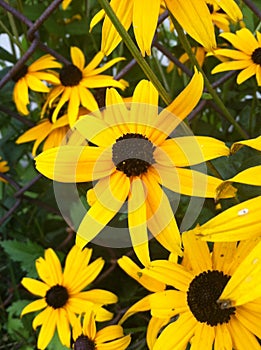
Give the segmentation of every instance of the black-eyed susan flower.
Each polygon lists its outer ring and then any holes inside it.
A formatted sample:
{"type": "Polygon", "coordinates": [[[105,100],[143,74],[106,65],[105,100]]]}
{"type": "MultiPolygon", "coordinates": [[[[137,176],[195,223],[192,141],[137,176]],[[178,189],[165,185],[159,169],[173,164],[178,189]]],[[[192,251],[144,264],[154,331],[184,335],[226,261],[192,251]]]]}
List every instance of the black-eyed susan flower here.
{"type": "Polygon", "coordinates": [[[30,102],[28,89],[35,91],[44,93],[49,92],[49,88],[43,81],[53,84],[59,84],[59,79],[55,75],[48,71],[48,69],[53,68],[60,68],[61,64],[55,60],[55,58],[48,54],[41,57],[34,62],[30,66],[24,65],[12,78],[15,83],[13,94],[13,98],[17,108],[19,112],[25,115],[29,114],[27,106],[30,102]]]}
{"type": "Polygon", "coordinates": [[[97,110],[99,107],[93,95],[89,89],[105,87],[110,86],[125,89],[128,84],[123,80],[118,81],[113,78],[113,76],[99,74],[125,58],[120,57],[116,58],[106,63],[101,67],[98,67],[104,57],[102,52],[97,53],[85,68],[85,58],[83,53],[78,47],[71,47],[70,51],[72,63],[64,66],[57,77],[59,83],[50,92],[48,96],[42,113],[44,114],[47,106],[50,108],[55,105],[52,120],[55,122],[61,108],[68,102],[68,110],[67,112],[70,126],[73,127],[73,125],[77,119],[80,105],[91,111],[97,110]]]}
{"type": "Polygon", "coordinates": [[[240,84],[248,79],[253,76],[255,76],[259,87],[261,84],[261,35],[257,30],[256,35],[256,39],[249,29],[243,28],[233,33],[221,33],[220,36],[225,39],[229,42],[234,46],[235,50],[231,49],[218,49],[214,51],[215,55],[221,56],[229,59],[229,60],[219,64],[212,70],[212,74],[232,70],[241,70],[237,77],[237,83],[240,84]]]}
{"type": "MultiPolygon", "coordinates": [[[[7,164],[8,164],[7,161],[2,160],[2,157],[0,157],[0,173],[4,173],[8,172],[10,168],[9,167],[7,164]]],[[[0,175],[0,181],[5,182],[6,182],[6,180],[2,178],[1,177],[0,175]]]]}
{"type": "MultiPolygon", "coordinates": [[[[33,147],[32,151],[32,155],[35,156],[37,150],[41,143],[43,143],[43,151],[55,147],[59,146],[66,143],[66,135],[70,129],[68,117],[68,114],[63,114],[61,109],[55,122],[52,121],[52,115],[53,109],[47,109],[45,115],[50,115],[44,118],[35,126],[28,130],[17,139],[15,143],[20,144],[28,142],[35,141],[33,147]]],[[[90,112],[84,108],[79,108],[79,116],[90,112]]]]}
{"type": "MultiPolygon", "coordinates": [[[[215,197],[215,191],[221,180],[198,171],[185,168],[224,155],[228,155],[228,149],[223,142],[209,137],[199,137],[189,136],[170,138],[169,136],[173,131],[191,111],[200,99],[203,88],[203,79],[201,74],[196,71],[190,83],[168,107],[158,113],[158,93],[153,84],[145,80],[141,81],[135,89],[131,103],[126,106],[122,98],[115,89],[108,89],[106,96],[106,107],[102,112],[102,118],[96,114],[83,117],[75,124],[75,128],[89,141],[98,147],[88,146],[63,146],[46,151],[36,157],[36,168],[44,175],[59,182],[72,183],[98,181],[93,188],[96,200],[83,218],[77,231],[77,244],[83,246],[100,232],[119,211],[124,203],[127,204],[128,216],[128,226],[134,250],[141,262],[145,265],[149,264],[150,259],[147,238],[147,227],[160,243],[170,251],[180,253],[180,236],[168,198],[162,188],[164,186],[172,191],[190,196],[209,197],[215,197]]],[[[234,196],[233,190],[228,196],[234,196]]]]}
{"type": "Polygon", "coordinates": [[[103,305],[117,302],[117,297],[112,293],[106,290],[96,289],[85,291],[81,291],[85,288],[96,278],[102,269],[105,261],[100,257],[90,264],[92,250],[87,248],[83,250],[76,246],[73,246],[66,258],[64,270],[63,273],[59,259],[52,249],[45,250],[45,258],[40,257],[36,262],[36,268],[41,281],[25,277],[21,282],[24,287],[31,293],[41,297],[41,299],[35,300],[24,308],[21,314],[22,316],[28,313],[44,309],[33,319],[33,328],[41,327],[38,338],[37,345],[38,349],[45,349],[48,345],[57,329],[60,340],[63,345],[70,346],[70,325],[74,324],[76,318],[76,314],[81,314],[89,310],[93,310],[96,316],[97,321],[103,321],[108,320],[113,316],[110,312],[103,308],[103,305]]]}
{"type": "Polygon", "coordinates": [[[223,349],[236,349],[241,350],[249,348],[255,350],[261,349],[257,338],[261,338],[261,331],[259,326],[261,298],[260,275],[260,262],[261,244],[260,240],[248,240],[238,243],[215,243],[211,253],[206,242],[197,239],[191,231],[182,234],[184,250],[184,256],[181,264],[166,260],[152,261],[150,265],[142,272],[176,289],[169,289],[151,294],[136,303],[132,308],[132,313],[125,315],[121,322],[125,321],[127,317],[136,312],[150,310],[153,317],[148,328],[147,340],[150,350],[164,349],[168,350],[179,349],[186,349],[189,342],[192,349],[223,349]]]}
{"type": "Polygon", "coordinates": [[[130,343],[131,339],[130,335],[124,335],[123,328],[119,325],[111,325],[103,328],[98,331],[97,332],[94,312],[89,311],[84,314],[83,324],[81,324],[81,316],[77,318],[73,326],[73,330],[72,334],[73,338],[73,349],[76,350],[125,350],[130,343]]]}

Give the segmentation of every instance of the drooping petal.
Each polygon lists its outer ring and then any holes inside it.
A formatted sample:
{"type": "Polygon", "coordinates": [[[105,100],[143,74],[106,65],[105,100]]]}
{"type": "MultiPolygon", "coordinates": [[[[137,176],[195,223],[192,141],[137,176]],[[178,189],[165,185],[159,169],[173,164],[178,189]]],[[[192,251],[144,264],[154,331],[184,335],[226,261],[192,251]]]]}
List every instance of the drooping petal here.
{"type": "Polygon", "coordinates": [[[154,35],[156,30],[158,18],[160,10],[160,5],[161,1],[159,0],[152,1],[148,0],[142,1],[134,1],[133,12],[133,27],[136,40],[141,52],[142,56],[145,56],[145,52],[147,55],[151,55],[151,46],[154,35]],[[145,16],[144,14],[149,10],[149,15],[145,16]]]}
{"type": "Polygon", "coordinates": [[[237,77],[237,83],[240,84],[242,83],[257,73],[256,72],[257,65],[253,63],[239,73],[237,77]]]}
{"type": "MultiPolygon", "coordinates": [[[[91,241],[107,224],[115,215],[119,210],[126,199],[129,193],[130,187],[130,182],[126,175],[121,172],[116,171],[109,177],[100,180],[101,184],[101,187],[105,189],[102,193],[98,192],[97,200],[89,210],[86,214],[81,223],[78,229],[77,233],[77,237],[79,237],[87,242],[91,241]]],[[[77,245],[82,244],[82,241],[75,240],[77,245]]]]}
{"type": "Polygon", "coordinates": [[[223,291],[219,299],[222,300],[231,300],[234,306],[238,306],[254,300],[261,296],[261,258],[260,260],[261,253],[261,240],[255,247],[246,257],[241,263],[231,277],[223,291]]]}
{"type": "MultiPolygon", "coordinates": [[[[37,344],[38,349],[44,349],[47,347],[51,340],[54,335],[55,329],[56,329],[57,319],[58,314],[55,310],[51,308],[48,308],[44,310],[46,311],[44,319],[42,323],[42,326],[39,333],[37,344]]],[[[34,328],[38,327],[34,325],[34,328]]],[[[34,322],[36,319],[35,317],[34,322]]]]}
{"type": "Polygon", "coordinates": [[[114,165],[111,160],[111,153],[106,152],[103,148],[84,146],[62,146],[47,150],[39,155],[35,158],[36,164],[36,169],[45,176],[53,180],[67,183],[84,182],[92,181],[109,175],[113,171],[114,165]]]}
{"type": "MultiPolygon", "coordinates": [[[[102,31],[101,50],[108,56],[117,46],[121,42],[121,37],[113,25],[108,16],[105,16],[104,22],[103,24],[102,31]]],[[[126,30],[128,30],[131,24],[133,16],[133,6],[134,0],[113,0],[109,3],[118,18],[120,19],[121,23],[126,30]]]]}
{"type": "Polygon", "coordinates": [[[152,292],[160,291],[165,289],[165,284],[158,281],[144,274],[142,269],[132,261],[129,257],[125,256],[124,256],[117,260],[119,261],[118,262],[119,266],[131,277],[137,281],[139,283],[145,288],[152,292]]]}
{"type": "Polygon", "coordinates": [[[147,217],[146,212],[146,201],[145,203],[146,196],[144,187],[142,182],[139,177],[134,177],[131,183],[130,192],[128,200],[128,225],[132,242],[133,248],[138,258],[145,267],[150,263],[150,260],[148,242],[147,225],[146,221],[147,217]]]}
{"type": "Polygon", "coordinates": [[[204,240],[220,242],[225,241],[235,241],[248,239],[260,236],[261,227],[260,214],[260,210],[261,198],[259,195],[258,197],[251,199],[231,207],[223,212],[219,214],[201,226],[196,227],[195,230],[196,235],[198,235],[204,240]]]}
{"type": "Polygon", "coordinates": [[[141,299],[130,307],[125,313],[119,322],[120,325],[128,319],[129,317],[138,312],[141,312],[150,310],[150,296],[152,295],[148,295],[141,299]]]}
{"type": "Polygon", "coordinates": [[[46,307],[47,305],[45,298],[44,298],[33,301],[26,306],[24,308],[22,311],[20,316],[22,317],[24,315],[28,313],[34,312],[42,309],[46,307]]]}
{"type": "Polygon", "coordinates": [[[165,0],[166,4],[169,10],[183,28],[189,35],[203,46],[209,51],[213,50],[216,46],[214,27],[212,22],[210,13],[206,5],[205,1],[200,0],[196,3],[192,0],[187,0],[186,2],[182,0],[165,0]]]}
{"type": "Polygon", "coordinates": [[[153,350],[154,345],[159,334],[161,329],[169,322],[169,318],[163,318],[151,317],[151,318],[148,325],[147,330],[146,338],[148,347],[149,347],[149,350],[153,350]]]}
{"type": "Polygon", "coordinates": [[[180,246],[181,244],[180,235],[173,212],[170,205],[169,200],[157,181],[149,170],[147,177],[145,174],[143,177],[143,181],[147,188],[147,196],[146,200],[147,210],[147,224],[149,229],[155,238],[167,249],[172,252],[182,255],[180,246]]]}
{"type": "Polygon", "coordinates": [[[29,88],[34,91],[41,92],[49,92],[49,88],[41,81],[32,74],[27,74],[24,79],[25,79],[29,88]]]}
{"type": "Polygon", "coordinates": [[[164,329],[155,343],[153,350],[161,350],[163,349],[168,350],[179,349],[184,347],[188,344],[194,333],[195,328],[197,323],[196,319],[188,312],[181,315],[175,322],[171,323],[164,329]]]}
{"type": "Polygon", "coordinates": [[[70,327],[69,322],[66,311],[64,308],[60,308],[56,310],[57,314],[57,329],[60,341],[61,341],[61,344],[69,348],[70,346],[70,338],[71,336],[70,331],[70,327]]]}

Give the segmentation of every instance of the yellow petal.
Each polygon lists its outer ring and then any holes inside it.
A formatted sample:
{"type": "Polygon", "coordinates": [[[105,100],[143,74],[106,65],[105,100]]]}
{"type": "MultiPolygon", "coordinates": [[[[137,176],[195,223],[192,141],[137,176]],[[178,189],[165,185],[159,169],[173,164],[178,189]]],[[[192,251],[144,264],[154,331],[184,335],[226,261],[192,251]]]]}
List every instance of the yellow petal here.
{"type": "Polygon", "coordinates": [[[103,9],[98,12],[96,14],[91,20],[90,25],[90,33],[94,27],[95,26],[105,17],[105,12],[103,9]]]}
{"type": "Polygon", "coordinates": [[[134,177],[131,183],[130,192],[128,202],[128,224],[133,248],[138,258],[144,266],[147,266],[150,262],[149,250],[147,241],[148,241],[147,227],[146,218],[146,204],[145,200],[146,196],[142,181],[139,177],[134,177]]]}
{"type": "Polygon", "coordinates": [[[251,57],[249,55],[241,51],[234,50],[230,49],[218,49],[214,51],[214,54],[217,56],[222,56],[230,58],[237,60],[242,60],[240,61],[249,60],[251,57]]]}
{"type": "Polygon", "coordinates": [[[105,327],[97,332],[97,334],[95,338],[96,344],[108,342],[118,338],[120,338],[124,336],[123,329],[121,326],[117,325],[111,325],[106,327],[105,327]]]}
{"type": "Polygon", "coordinates": [[[99,181],[95,187],[97,190],[97,200],[94,204],[89,210],[84,217],[77,231],[77,236],[85,240],[90,241],[100,232],[115,215],[119,210],[129,194],[130,184],[129,178],[125,177],[127,176],[121,172],[116,171],[109,177],[103,179],[99,181]],[[101,193],[99,189],[103,189],[101,193]]]}
{"type": "MultiPolygon", "coordinates": [[[[101,49],[108,57],[111,52],[115,49],[120,42],[121,41],[121,37],[116,30],[109,18],[106,15],[103,23],[102,32],[101,49]]],[[[134,0],[110,0],[110,5],[118,18],[119,18],[121,23],[126,30],[128,30],[130,26],[132,21],[133,11],[133,6],[134,0]]]]}
{"type": "Polygon", "coordinates": [[[212,270],[212,263],[209,250],[207,243],[202,241],[194,235],[193,231],[187,231],[189,232],[185,232],[182,234],[182,238],[184,249],[184,254],[189,261],[191,267],[194,274],[197,275],[204,271],[212,270]]]}
{"type": "Polygon", "coordinates": [[[143,269],[142,269],[132,261],[129,257],[125,256],[121,257],[123,258],[118,259],[118,263],[121,268],[131,277],[137,281],[139,283],[145,288],[152,292],[164,290],[165,288],[165,284],[158,281],[154,279],[149,276],[143,274],[143,269]]]}
{"type": "Polygon", "coordinates": [[[145,52],[146,53],[151,56],[151,44],[156,30],[159,13],[160,9],[160,5],[161,1],[159,0],[149,1],[151,0],[144,0],[142,1],[134,1],[133,12],[133,26],[135,38],[143,56],[145,56],[145,52]],[[144,14],[149,10],[149,15],[145,16],[144,14]]]}
{"type": "Polygon", "coordinates": [[[79,111],[80,99],[79,91],[77,86],[73,86],[75,87],[72,87],[70,96],[68,104],[68,116],[70,127],[73,127],[77,119],[79,111]]]}
{"type": "Polygon", "coordinates": [[[253,35],[250,30],[246,28],[239,29],[241,30],[236,31],[236,34],[230,33],[221,33],[220,36],[225,39],[229,41],[235,48],[246,53],[247,54],[251,56],[254,50],[258,47],[258,43],[253,35]]]}
{"type": "Polygon", "coordinates": [[[58,308],[56,311],[58,315],[57,316],[57,329],[59,337],[61,344],[69,348],[70,346],[70,338],[71,336],[70,331],[70,327],[66,311],[64,308],[58,308]]]}
{"type": "Polygon", "coordinates": [[[23,309],[21,313],[21,317],[26,314],[29,313],[37,311],[42,309],[46,307],[47,305],[45,298],[41,298],[43,299],[36,300],[30,303],[25,307],[23,309]]]}
{"type": "Polygon", "coordinates": [[[250,60],[241,60],[239,61],[228,61],[217,65],[211,72],[213,74],[231,70],[240,70],[249,67],[252,63],[252,61],[250,60]]]}
{"type": "Polygon", "coordinates": [[[231,148],[231,152],[234,153],[239,150],[242,146],[246,145],[247,146],[255,149],[259,151],[261,151],[261,136],[259,136],[257,137],[252,139],[240,141],[234,143],[231,148]]]}
{"type": "Polygon", "coordinates": [[[197,349],[201,347],[206,350],[212,350],[213,348],[213,343],[215,339],[215,328],[208,325],[209,324],[203,323],[197,323],[195,330],[195,334],[191,340],[191,350],[193,350],[197,349]]]}
{"type": "Polygon", "coordinates": [[[83,52],[77,47],[73,46],[70,48],[70,52],[73,64],[78,67],[81,71],[83,71],[85,63],[85,58],[83,52]]]}
{"type": "Polygon", "coordinates": [[[227,13],[227,14],[232,20],[236,22],[243,19],[243,15],[239,7],[234,0],[216,0],[217,5],[227,13]]]}
{"type": "Polygon", "coordinates": [[[21,282],[22,285],[33,294],[36,295],[43,297],[45,297],[46,293],[49,289],[49,286],[46,284],[40,281],[25,277],[24,277],[21,282]]]}
{"type": "MultiPolygon", "coordinates": [[[[207,175],[197,171],[183,168],[172,168],[163,166],[159,164],[155,164],[154,169],[158,172],[162,185],[166,187],[175,192],[191,196],[203,197],[208,198],[216,198],[216,191],[217,187],[221,184],[221,180],[212,176],[207,175]]],[[[234,193],[226,193],[227,196],[230,197],[234,196],[234,193]]]]}
{"type": "Polygon", "coordinates": [[[261,262],[260,258],[261,254],[261,240],[257,244],[241,263],[231,277],[223,291],[219,299],[220,301],[225,300],[231,300],[233,306],[238,306],[254,300],[261,296],[261,262]]]}
{"type": "Polygon", "coordinates": [[[216,47],[215,35],[210,13],[204,0],[198,0],[196,4],[194,0],[186,0],[186,2],[179,0],[166,0],[166,4],[169,10],[177,20],[183,28],[189,35],[203,46],[209,51],[216,47]]]}
{"type": "Polygon", "coordinates": [[[202,74],[195,69],[195,72],[191,80],[184,90],[177,96],[174,100],[165,110],[169,111],[182,120],[187,117],[190,112],[192,111],[199,101],[201,97],[203,91],[204,83],[203,79],[202,74]]]}
{"type": "Polygon", "coordinates": [[[26,81],[29,88],[34,91],[43,92],[49,92],[49,88],[42,82],[32,74],[27,74],[25,78],[26,81]]]}
{"type": "Polygon", "coordinates": [[[164,329],[155,343],[153,350],[160,350],[164,349],[166,350],[181,349],[185,349],[187,344],[188,344],[194,333],[195,328],[197,323],[196,319],[188,312],[181,315],[176,322],[171,323],[164,329]]]}
{"type": "Polygon", "coordinates": [[[232,349],[232,341],[230,333],[227,327],[226,328],[226,324],[222,323],[224,324],[219,324],[215,326],[215,330],[216,334],[215,335],[215,339],[214,350],[221,349],[232,349]]]}
{"type": "Polygon", "coordinates": [[[45,176],[53,180],[67,183],[84,182],[92,181],[109,175],[112,172],[114,165],[110,159],[110,153],[106,152],[101,148],[84,146],[62,146],[47,150],[46,150],[35,158],[36,164],[36,169],[45,176]]]}
{"type": "Polygon", "coordinates": [[[260,214],[261,196],[248,200],[232,207],[219,214],[201,226],[196,227],[195,230],[196,235],[198,235],[204,240],[220,242],[225,241],[236,241],[241,240],[248,239],[260,236],[261,226],[260,218],[260,214]]]}
{"type": "Polygon", "coordinates": [[[51,340],[54,335],[54,333],[56,328],[57,316],[58,315],[53,308],[48,308],[44,311],[46,311],[45,315],[40,332],[39,333],[37,344],[38,349],[44,349],[47,347],[51,340]]]}
{"type": "Polygon", "coordinates": [[[149,350],[152,350],[157,338],[160,331],[169,321],[169,318],[163,318],[151,317],[151,318],[148,325],[147,330],[146,338],[148,347],[149,347],[149,350]]]}
{"type": "Polygon", "coordinates": [[[202,163],[209,160],[222,156],[227,156],[231,153],[225,143],[216,139],[210,137],[200,136],[185,136],[166,140],[154,151],[154,157],[157,163],[167,166],[173,166],[181,167],[193,165],[202,163]]]}
{"type": "Polygon", "coordinates": [[[120,325],[128,319],[129,317],[138,312],[141,312],[150,310],[150,295],[148,295],[141,299],[130,307],[125,313],[122,317],[119,322],[120,325]]]}
{"type": "Polygon", "coordinates": [[[217,190],[220,193],[218,194],[222,193],[222,189],[224,185],[225,187],[227,183],[235,182],[240,183],[257,186],[261,186],[261,180],[259,176],[259,175],[261,171],[261,165],[257,166],[251,167],[239,173],[235,176],[225,181],[221,184],[217,190]]]}
{"type": "Polygon", "coordinates": [[[237,77],[237,83],[240,84],[242,83],[251,77],[256,74],[256,70],[257,66],[256,64],[252,64],[239,73],[237,77]]]}

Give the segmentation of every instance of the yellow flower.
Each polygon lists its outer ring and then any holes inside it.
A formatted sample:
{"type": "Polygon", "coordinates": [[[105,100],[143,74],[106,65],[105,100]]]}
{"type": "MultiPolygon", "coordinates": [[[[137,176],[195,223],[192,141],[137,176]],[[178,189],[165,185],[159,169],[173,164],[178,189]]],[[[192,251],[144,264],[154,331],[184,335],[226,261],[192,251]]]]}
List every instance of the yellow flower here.
{"type": "MultiPolygon", "coordinates": [[[[151,54],[151,44],[156,30],[158,18],[161,11],[161,0],[156,0],[152,1],[148,0],[141,1],[137,0],[111,0],[110,5],[126,30],[133,24],[135,38],[143,56],[151,54]]],[[[164,3],[168,9],[188,34],[201,44],[208,50],[212,50],[216,45],[214,30],[209,11],[204,0],[198,0],[196,5],[193,0],[180,1],[176,0],[165,0],[164,3]]],[[[109,19],[102,10],[94,17],[91,23],[91,29],[105,16],[102,31],[101,49],[107,56],[111,53],[121,41],[121,38],[109,19]]]]}
{"type": "Polygon", "coordinates": [[[12,78],[15,83],[13,94],[13,98],[17,108],[19,112],[25,115],[30,114],[27,108],[27,104],[29,104],[29,97],[28,88],[34,91],[41,92],[49,92],[49,88],[42,81],[46,81],[50,83],[55,84],[59,83],[59,81],[55,75],[50,72],[46,71],[50,68],[60,68],[61,64],[56,61],[55,62],[55,58],[48,54],[41,57],[29,66],[25,65],[15,74],[12,78]]]}
{"type": "MultiPolygon", "coordinates": [[[[211,1],[209,0],[206,2],[211,15],[211,17],[213,24],[217,26],[220,29],[225,32],[229,32],[230,31],[230,27],[229,16],[218,6],[216,1],[215,0],[211,1]]],[[[242,13],[240,17],[237,17],[237,19],[241,19],[242,17],[242,13]]]]}
{"type": "Polygon", "coordinates": [[[117,302],[117,297],[109,291],[97,289],[85,291],[81,291],[94,280],[103,268],[104,262],[100,257],[90,264],[89,263],[92,254],[92,250],[87,248],[83,250],[74,245],[67,256],[63,273],[59,259],[52,249],[45,250],[45,258],[40,257],[36,262],[36,267],[38,274],[42,281],[32,279],[26,277],[22,279],[21,284],[33,294],[42,298],[32,302],[23,309],[21,316],[25,314],[43,309],[45,309],[33,319],[33,328],[35,329],[39,326],[41,326],[37,345],[38,349],[45,349],[51,340],[57,327],[60,340],[63,345],[70,346],[70,324],[73,325],[76,319],[76,314],[81,314],[86,311],[93,310],[98,321],[103,321],[111,319],[112,315],[109,311],[105,310],[102,305],[117,302]]]}
{"type": "Polygon", "coordinates": [[[219,35],[230,42],[237,50],[227,49],[218,49],[214,51],[215,55],[222,56],[231,59],[231,60],[219,64],[212,70],[212,74],[232,70],[242,70],[237,77],[237,83],[240,84],[255,75],[259,87],[261,84],[261,35],[258,31],[256,34],[257,40],[248,28],[243,28],[235,32],[237,34],[229,33],[223,33],[219,35]]]}
{"type": "MultiPolygon", "coordinates": [[[[132,308],[132,313],[142,311],[150,310],[153,317],[150,322],[147,333],[147,340],[150,350],[161,350],[186,349],[187,345],[191,343],[191,349],[212,349],[214,344],[215,349],[239,350],[250,349],[257,350],[261,348],[256,337],[261,337],[261,330],[259,326],[261,301],[261,266],[260,262],[261,240],[249,240],[238,243],[214,243],[212,252],[210,252],[207,243],[196,238],[192,232],[187,232],[182,235],[184,250],[184,257],[181,265],[167,260],[155,260],[144,270],[145,274],[174,288],[151,294],[136,303],[132,308]]],[[[122,323],[130,315],[128,310],[121,322],[122,323]]]]}
{"type": "MultiPolygon", "coordinates": [[[[10,168],[9,167],[7,164],[7,161],[3,161],[1,156],[0,159],[0,173],[4,173],[8,172],[10,168]]],[[[1,177],[0,175],[0,181],[5,182],[6,182],[6,180],[2,178],[1,177]]]]}
{"type": "MultiPolygon", "coordinates": [[[[83,117],[75,124],[75,128],[89,141],[98,147],[88,146],[83,147],[73,146],[63,146],[46,151],[36,157],[36,169],[47,177],[56,181],[71,183],[98,181],[94,186],[95,196],[90,196],[94,203],[85,215],[77,231],[77,238],[76,243],[83,246],[97,235],[119,211],[126,201],[128,208],[128,223],[132,244],[136,254],[145,267],[150,262],[147,238],[147,227],[160,243],[170,251],[180,253],[180,236],[169,201],[161,186],[168,188],[172,191],[190,196],[208,197],[213,198],[216,192],[216,187],[220,184],[221,180],[198,171],[185,168],[224,155],[228,155],[228,149],[223,142],[210,137],[198,136],[188,136],[169,138],[170,134],[192,110],[200,99],[203,88],[203,79],[201,74],[196,72],[189,84],[172,103],[158,114],[158,93],[153,84],[145,80],[141,81],[135,89],[131,103],[126,106],[122,98],[115,89],[108,89],[106,97],[106,108],[102,112],[102,118],[96,114],[83,117]]],[[[228,196],[234,196],[233,190],[228,196]]]]}
{"type": "MultiPolygon", "coordinates": [[[[70,129],[68,117],[68,114],[60,115],[55,122],[52,122],[51,116],[53,109],[47,111],[46,114],[49,114],[49,117],[43,119],[35,126],[28,130],[17,139],[16,142],[18,144],[27,143],[25,142],[35,141],[32,151],[32,154],[34,157],[39,146],[43,141],[43,151],[66,143],[66,138],[65,138],[67,134],[70,129]]],[[[79,108],[79,116],[90,112],[84,108],[79,108]]],[[[62,112],[62,110],[59,111],[62,112]]]]}
{"type": "Polygon", "coordinates": [[[111,325],[100,329],[97,333],[95,321],[95,316],[93,312],[87,311],[84,316],[83,325],[81,325],[81,317],[77,318],[73,326],[73,349],[76,350],[125,350],[130,343],[131,339],[129,335],[124,336],[123,329],[120,325],[111,325]]]}
{"type": "Polygon", "coordinates": [[[85,58],[81,50],[76,47],[71,47],[70,50],[72,63],[63,67],[58,76],[57,74],[58,84],[50,92],[47,98],[47,100],[42,110],[43,115],[47,106],[50,108],[55,104],[57,104],[54,109],[52,119],[54,123],[62,106],[68,101],[68,117],[71,128],[77,119],[80,104],[87,109],[93,111],[98,109],[98,105],[93,95],[89,89],[94,88],[98,88],[110,86],[117,87],[124,90],[128,84],[123,80],[118,81],[113,79],[113,76],[105,75],[101,75],[100,73],[106,70],[116,63],[124,59],[121,57],[116,58],[106,63],[102,67],[98,67],[104,57],[102,52],[97,53],[87,66],[85,68],[85,58]]]}

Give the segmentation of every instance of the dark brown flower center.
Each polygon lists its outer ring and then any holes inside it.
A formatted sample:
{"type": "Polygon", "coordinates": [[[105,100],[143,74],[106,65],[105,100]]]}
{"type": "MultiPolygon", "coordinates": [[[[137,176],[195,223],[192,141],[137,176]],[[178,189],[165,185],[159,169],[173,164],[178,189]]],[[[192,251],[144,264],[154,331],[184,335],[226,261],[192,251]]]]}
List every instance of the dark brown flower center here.
{"type": "Polygon", "coordinates": [[[57,284],[49,289],[47,292],[45,297],[47,304],[55,309],[63,307],[66,304],[69,297],[67,289],[63,286],[57,284]]]}
{"type": "Polygon", "coordinates": [[[26,65],[25,65],[21,67],[18,72],[13,75],[12,80],[15,82],[17,82],[27,74],[28,70],[28,66],[26,65]]]}
{"type": "Polygon", "coordinates": [[[235,314],[236,308],[234,307],[229,307],[229,301],[226,301],[226,306],[218,300],[224,288],[228,282],[231,276],[226,275],[221,271],[213,270],[215,271],[206,271],[200,274],[194,278],[190,284],[187,294],[187,301],[190,309],[197,321],[204,323],[205,322],[211,326],[215,326],[219,324],[228,323],[230,319],[231,315],[235,314]]]}
{"type": "Polygon", "coordinates": [[[252,54],[251,56],[252,60],[255,64],[261,65],[261,48],[257,48],[252,54]]]}
{"type": "Polygon", "coordinates": [[[74,344],[74,350],[95,350],[95,343],[86,336],[82,335],[76,339],[76,340],[74,344]]]}
{"type": "Polygon", "coordinates": [[[148,168],[155,162],[153,154],[155,148],[150,140],[146,137],[140,134],[128,133],[117,139],[112,149],[113,153],[112,158],[117,170],[124,172],[128,177],[133,176],[138,176],[142,174],[147,172],[148,168]]]}
{"type": "Polygon", "coordinates": [[[78,85],[82,78],[82,73],[80,69],[76,66],[72,64],[69,64],[62,68],[59,75],[62,85],[67,86],[74,86],[78,85]]]}

